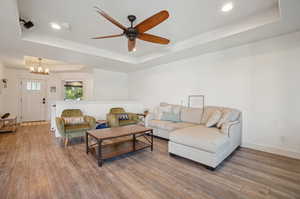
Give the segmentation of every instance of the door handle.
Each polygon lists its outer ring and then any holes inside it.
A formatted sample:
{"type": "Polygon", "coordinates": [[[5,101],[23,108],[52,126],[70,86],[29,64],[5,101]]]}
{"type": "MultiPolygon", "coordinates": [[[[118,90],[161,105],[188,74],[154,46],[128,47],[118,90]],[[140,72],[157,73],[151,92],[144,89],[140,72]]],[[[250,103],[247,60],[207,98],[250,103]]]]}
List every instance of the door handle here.
{"type": "Polygon", "coordinates": [[[46,103],[46,99],[44,97],[42,100],[43,105],[44,104],[46,103]]]}

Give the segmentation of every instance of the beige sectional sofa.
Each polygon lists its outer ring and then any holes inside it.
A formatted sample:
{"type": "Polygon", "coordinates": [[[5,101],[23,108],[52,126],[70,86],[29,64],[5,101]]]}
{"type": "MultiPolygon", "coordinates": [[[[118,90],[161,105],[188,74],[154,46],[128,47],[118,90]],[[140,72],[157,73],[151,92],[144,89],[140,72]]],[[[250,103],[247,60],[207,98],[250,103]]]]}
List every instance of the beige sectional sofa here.
{"type": "Polygon", "coordinates": [[[145,125],[154,129],[154,135],[169,140],[168,147],[169,154],[174,154],[206,165],[210,168],[215,168],[241,144],[242,121],[241,112],[235,109],[220,107],[207,106],[202,109],[194,108],[180,107],[180,121],[176,122],[161,120],[161,114],[160,109],[164,106],[179,107],[176,105],[163,104],[160,106],[155,108],[145,119],[145,125]],[[207,122],[216,111],[220,111],[222,115],[231,114],[230,118],[223,122],[219,128],[215,127],[206,127],[207,122]]]}

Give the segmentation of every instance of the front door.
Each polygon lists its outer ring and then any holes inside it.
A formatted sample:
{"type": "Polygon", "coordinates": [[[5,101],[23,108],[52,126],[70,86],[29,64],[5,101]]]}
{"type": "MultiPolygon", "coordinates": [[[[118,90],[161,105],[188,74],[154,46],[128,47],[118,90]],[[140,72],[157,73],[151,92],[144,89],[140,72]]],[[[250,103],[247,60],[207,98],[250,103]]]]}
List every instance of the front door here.
{"type": "Polygon", "coordinates": [[[21,104],[22,108],[21,119],[23,122],[26,121],[38,121],[45,120],[46,108],[46,92],[45,88],[46,88],[44,80],[26,79],[21,81],[21,87],[22,93],[21,104]]]}

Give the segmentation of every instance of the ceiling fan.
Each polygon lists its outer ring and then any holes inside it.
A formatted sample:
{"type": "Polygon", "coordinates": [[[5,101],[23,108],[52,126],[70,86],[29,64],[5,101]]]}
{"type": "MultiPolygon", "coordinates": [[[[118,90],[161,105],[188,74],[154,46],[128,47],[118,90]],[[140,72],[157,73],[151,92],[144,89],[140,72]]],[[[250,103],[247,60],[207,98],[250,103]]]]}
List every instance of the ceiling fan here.
{"type": "Polygon", "coordinates": [[[112,23],[118,27],[123,30],[123,33],[114,35],[95,37],[91,39],[101,39],[118,37],[125,36],[128,38],[128,52],[135,51],[136,39],[140,39],[149,42],[161,44],[165,44],[163,45],[169,44],[170,41],[168,39],[154,35],[146,33],[145,32],[153,28],[164,21],[169,17],[169,13],[165,10],[161,11],[145,20],[133,27],[133,23],[136,19],[136,16],[132,15],[127,16],[129,21],[130,21],[131,25],[130,27],[126,27],[121,24],[117,21],[104,12],[104,11],[97,7],[94,8],[96,8],[98,13],[112,23]]]}

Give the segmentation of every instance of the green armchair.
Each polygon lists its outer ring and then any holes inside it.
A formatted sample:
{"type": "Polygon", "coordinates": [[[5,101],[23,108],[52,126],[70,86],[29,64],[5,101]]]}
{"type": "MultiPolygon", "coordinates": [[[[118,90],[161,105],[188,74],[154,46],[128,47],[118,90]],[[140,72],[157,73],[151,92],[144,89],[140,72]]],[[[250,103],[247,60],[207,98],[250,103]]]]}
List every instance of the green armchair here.
{"type": "Polygon", "coordinates": [[[80,137],[84,136],[86,131],[92,129],[94,129],[96,125],[96,121],[94,117],[88,116],[84,116],[80,109],[67,109],[62,112],[61,117],[56,117],[56,122],[57,128],[61,136],[64,138],[65,142],[65,146],[67,146],[69,141],[69,139],[71,139],[75,137],[80,137]],[[76,123],[69,124],[66,122],[68,118],[83,118],[83,121],[76,123]]]}
{"type": "Polygon", "coordinates": [[[136,124],[140,121],[138,115],[134,113],[128,113],[122,108],[111,108],[109,113],[107,114],[107,118],[108,126],[111,127],[115,127],[129,125],[136,124]],[[128,116],[128,120],[120,120],[119,117],[122,114],[127,114],[128,116]]]}

